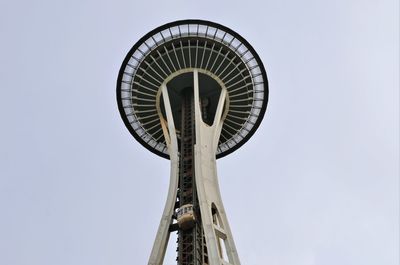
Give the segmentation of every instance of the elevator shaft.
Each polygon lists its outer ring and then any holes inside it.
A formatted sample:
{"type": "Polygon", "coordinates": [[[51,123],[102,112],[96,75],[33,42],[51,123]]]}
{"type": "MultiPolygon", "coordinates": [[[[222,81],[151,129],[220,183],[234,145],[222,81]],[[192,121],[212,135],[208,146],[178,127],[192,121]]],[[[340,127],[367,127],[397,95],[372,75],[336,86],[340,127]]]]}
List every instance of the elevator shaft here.
{"type": "Polygon", "coordinates": [[[193,88],[187,88],[182,91],[181,137],[179,149],[180,157],[178,198],[180,210],[188,205],[192,205],[194,219],[190,225],[181,226],[178,230],[178,265],[201,265],[208,264],[207,251],[201,219],[201,217],[196,188],[194,164],[194,146],[196,141],[195,136],[195,120],[194,107],[193,88]]]}

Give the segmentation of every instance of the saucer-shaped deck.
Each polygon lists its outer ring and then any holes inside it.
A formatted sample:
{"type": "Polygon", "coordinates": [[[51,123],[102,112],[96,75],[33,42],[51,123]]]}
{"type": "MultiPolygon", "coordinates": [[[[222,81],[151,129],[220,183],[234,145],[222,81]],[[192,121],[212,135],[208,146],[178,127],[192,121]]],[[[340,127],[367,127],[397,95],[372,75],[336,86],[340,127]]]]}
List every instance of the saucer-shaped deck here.
{"type": "Polygon", "coordinates": [[[242,145],[251,137],[258,127],[264,115],[268,99],[268,85],[266,73],[260,58],[248,42],[238,34],[226,27],[209,21],[193,20],[184,20],[170,23],[159,27],[148,33],[136,43],[126,56],[119,73],[117,84],[117,98],[120,114],[126,126],[133,136],[144,146],[151,151],[165,158],[169,158],[168,151],[161,126],[159,113],[160,109],[160,94],[161,84],[166,83],[180,74],[187,74],[196,69],[202,74],[212,78],[227,89],[227,98],[225,106],[224,124],[221,133],[217,150],[217,158],[222,157],[234,151],[242,145]]]}

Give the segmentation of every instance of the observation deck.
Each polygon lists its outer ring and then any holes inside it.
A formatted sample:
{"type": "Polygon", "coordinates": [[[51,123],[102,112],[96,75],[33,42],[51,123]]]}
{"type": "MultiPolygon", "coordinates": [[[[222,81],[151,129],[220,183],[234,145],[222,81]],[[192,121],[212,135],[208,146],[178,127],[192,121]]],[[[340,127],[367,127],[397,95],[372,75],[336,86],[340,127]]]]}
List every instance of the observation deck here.
{"type": "MultiPolygon", "coordinates": [[[[171,107],[174,116],[179,117],[181,92],[193,83],[191,73],[196,69],[199,74],[199,80],[200,94],[203,99],[203,105],[208,107],[203,116],[204,121],[212,120],[221,89],[226,89],[227,95],[224,106],[223,119],[223,125],[216,153],[218,159],[236,150],[248,140],[257,129],[264,115],[268,99],[268,83],[265,69],[258,55],[248,42],[237,33],[226,27],[212,22],[199,20],[183,20],[163,25],[150,32],[138,41],[128,53],[120,69],[117,85],[117,98],[120,114],[126,126],[130,132],[141,144],[154,153],[165,158],[169,158],[168,150],[161,124],[160,119],[165,119],[165,111],[162,104],[161,89],[162,84],[166,84],[171,100],[171,107]]],[[[174,118],[178,139],[180,136],[180,120],[174,118]]]]}

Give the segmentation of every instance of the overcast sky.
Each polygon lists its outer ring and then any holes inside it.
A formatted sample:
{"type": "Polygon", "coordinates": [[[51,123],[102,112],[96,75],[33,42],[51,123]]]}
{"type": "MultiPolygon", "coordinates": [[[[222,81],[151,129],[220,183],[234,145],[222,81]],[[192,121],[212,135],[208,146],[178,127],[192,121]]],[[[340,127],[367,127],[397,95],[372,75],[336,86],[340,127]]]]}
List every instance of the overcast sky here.
{"type": "MultiPolygon", "coordinates": [[[[165,202],[169,175],[169,162],[149,152],[133,139],[120,118],[115,97],[115,89],[118,70],[127,52],[139,38],[157,26],[179,19],[198,18],[223,24],[238,32],[251,43],[265,64],[270,84],[270,100],[263,123],[249,142],[234,153],[218,161],[218,170],[223,198],[242,265],[398,265],[399,259],[399,4],[397,0],[327,0],[201,1],[98,1],[4,1],[0,3],[0,265],[133,265],[146,264],[165,202]]],[[[175,242],[171,243],[165,265],[173,265],[175,242]]]]}

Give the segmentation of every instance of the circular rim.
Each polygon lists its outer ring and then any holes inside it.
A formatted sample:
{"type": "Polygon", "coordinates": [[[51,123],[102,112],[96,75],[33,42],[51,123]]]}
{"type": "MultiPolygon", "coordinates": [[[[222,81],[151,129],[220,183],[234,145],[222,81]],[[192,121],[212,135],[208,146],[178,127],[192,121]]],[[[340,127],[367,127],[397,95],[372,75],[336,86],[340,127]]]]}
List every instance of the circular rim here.
{"type": "Polygon", "coordinates": [[[269,96],[268,81],[266,72],[263,64],[259,56],[249,42],[236,32],[220,24],[205,20],[190,19],[186,20],[181,20],[168,23],[154,29],[139,39],[127,54],[122,64],[118,75],[116,92],[118,107],[121,117],[125,125],[133,137],[147,149],[152,152],[169,160],[169,155],[154,148],[147,143],[136,133],[126,115],[122,101],[121,84],[123,79],[124,71],[131,57],[145,41],[159,32],[174,27],[182,25],[189,25],[193,24],[213,27],[218,30],[219,29],[228,33],[243,44],[251,53],[259,66],[263,80],[264,88],[264,99],[257,118],[247,135],[233,146],[226,150],[221,152],[216,155],[217,159],[225,156],[235,151],[248,141],[258,128],[265,114],[269,96]]]}

